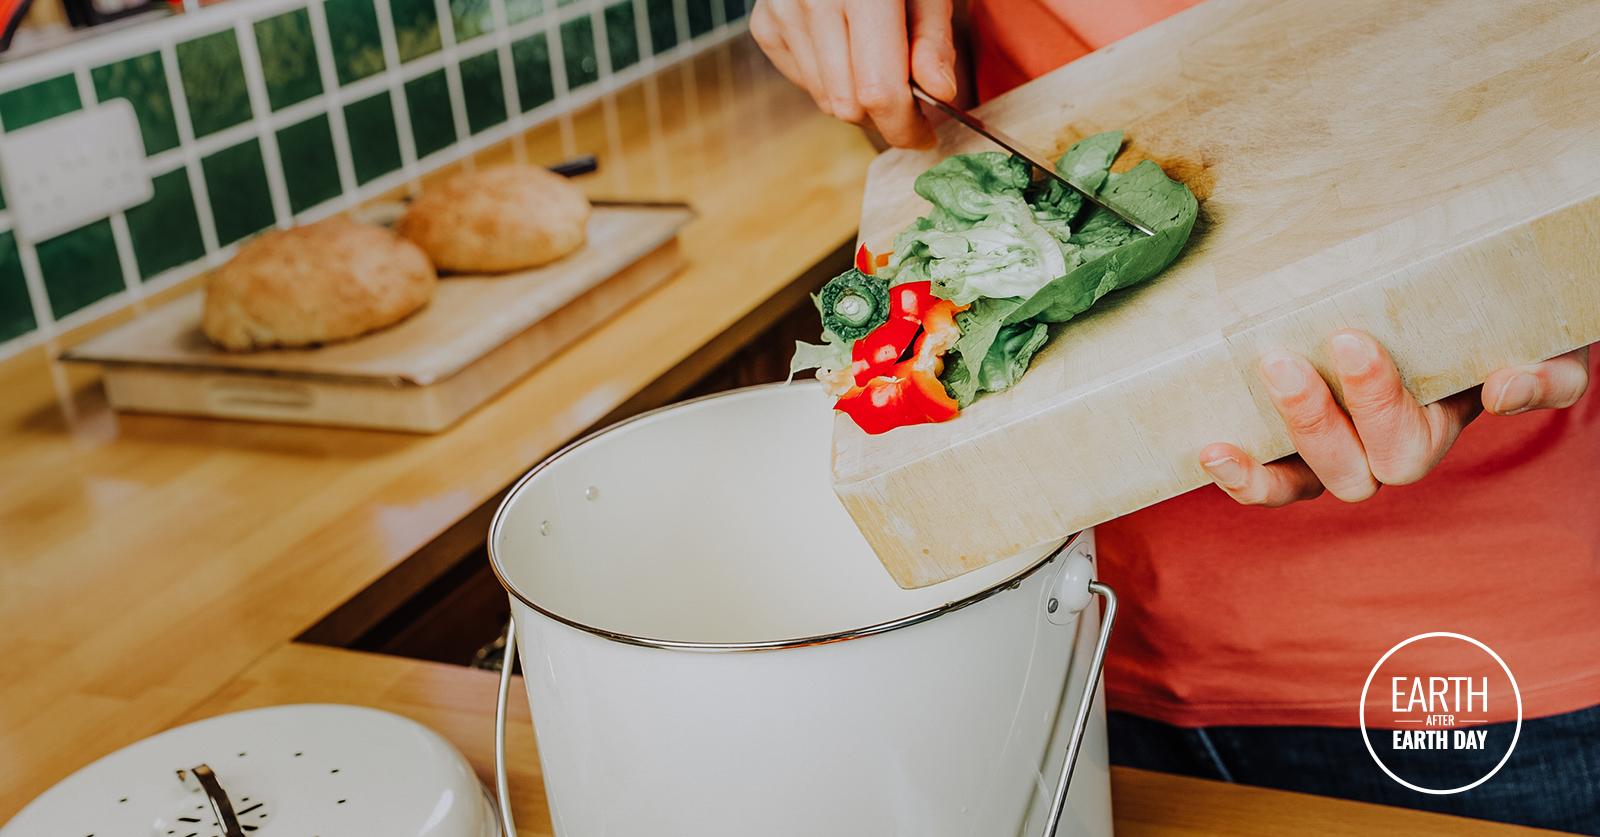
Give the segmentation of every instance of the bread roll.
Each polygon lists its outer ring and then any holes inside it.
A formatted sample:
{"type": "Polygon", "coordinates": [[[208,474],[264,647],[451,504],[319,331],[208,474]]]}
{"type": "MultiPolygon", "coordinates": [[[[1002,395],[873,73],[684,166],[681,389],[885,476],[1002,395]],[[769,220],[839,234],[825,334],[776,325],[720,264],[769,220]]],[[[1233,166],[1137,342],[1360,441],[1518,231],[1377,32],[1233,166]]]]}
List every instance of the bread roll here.
{"type": "Polygon", "coordinates": [[[431,300],[438,275],[420,247],[386,229],[340,216],[289,230],[268,232],[242,245],[235,257],[211,274],[206,289],[202,328],[208,338],[224,348],[237,351],[274,347],[304,346],[350,338],[399,322],[431,300]]]}
{"type": "Polygon", "coordinates": [[[552,262],[582,247],[591,206],[581,191],[566,178],[534,166],[502,166],[457,175],[426,189],[411,205],[396,229],[423,248],[440,271],[468,273],[501,272],[533,267],[552,262]]]}

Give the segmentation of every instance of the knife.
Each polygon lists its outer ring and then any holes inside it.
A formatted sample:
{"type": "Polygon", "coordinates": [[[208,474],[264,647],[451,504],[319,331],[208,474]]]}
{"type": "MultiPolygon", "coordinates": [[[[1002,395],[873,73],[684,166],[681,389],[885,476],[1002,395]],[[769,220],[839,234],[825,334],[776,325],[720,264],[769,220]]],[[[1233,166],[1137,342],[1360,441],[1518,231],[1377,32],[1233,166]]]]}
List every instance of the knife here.
{"type": "Polygon", "coordinates": [[[934,97],[913,81],[910,86],[914,97],[939,110],[996,145],[1077,192],[1092,204],[1103,209],[1144,234],[1155,235],[1154,230],[1105,202],[1090,191],[1080,186],[1059,173],[1039,155],[1025,151],[1019,143],[997,130],[989,127],[977,117],[955,106],[934,97]]]}

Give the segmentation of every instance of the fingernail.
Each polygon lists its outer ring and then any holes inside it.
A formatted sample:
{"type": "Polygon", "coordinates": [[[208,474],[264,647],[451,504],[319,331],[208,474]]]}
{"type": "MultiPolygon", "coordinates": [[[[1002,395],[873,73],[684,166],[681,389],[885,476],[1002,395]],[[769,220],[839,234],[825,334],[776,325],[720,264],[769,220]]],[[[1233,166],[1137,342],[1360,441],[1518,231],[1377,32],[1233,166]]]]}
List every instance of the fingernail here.
{"type": "Polygon", "coordinates": [[[1245,486],[1247,476],[1243,465],[1236,459],[1230,456],[1206,461],[1202,463],[1203,467],[1219,485],[1231,489],[1239,489],[1245,486]]]}
{"type": "Polygon", "coordinates": [[[1340,375],[1350,377],[1357,376],[1369,370],[1378,357],[1369,343],[1353,335],[1341,333],[1333,337],[1331,343],[1331,351],[1335,366],[1340,375]]]}
{"type": "Polygon", "coordinates": [[[1261,362],[1261,370],[1268,387],[1278,396],[1287,396],[1299,393],[1306,386],[1306,381],[1297,358],[1285,352],[1275,350],[1265,355],[1261,362]]]}
{"type": "Polygon", "coordinates": [[[941,68],[941,74],[946,86],[949,98],[954,98],[957,92],[957,81],[952,69],[947,66],[941,68]]]}
{"type": "Polygon", "coordinates": [[[1538,380],[1530,374],[1518,373],[1511,378],[1501,389],[1491,412],[1502,415],[1514,415],[1528,411],[1538,394],[1538,380]]]}

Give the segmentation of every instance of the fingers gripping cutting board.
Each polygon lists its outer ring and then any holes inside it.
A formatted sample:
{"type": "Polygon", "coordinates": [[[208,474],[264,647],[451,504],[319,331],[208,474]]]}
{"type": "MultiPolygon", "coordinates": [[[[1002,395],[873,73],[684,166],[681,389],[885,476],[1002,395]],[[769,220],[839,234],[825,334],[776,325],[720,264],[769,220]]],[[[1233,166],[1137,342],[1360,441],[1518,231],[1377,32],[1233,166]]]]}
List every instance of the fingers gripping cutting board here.
{"type": "MultiPolygon", "coordinates": [[[[1600,339],[1600,14],[1585,0],[1539,2],[1212,0],[998,98],[979,109],[984,118],[1038,147],[1057,151],[1094,132],[1125,127],[1131,141],[1118,168],[1142,157],[1155,159],[1201,198],[1201,218],[1186,255],[1153,282],[1118,294],[1061,328],[1013,390],[983,397],[954,421],[868,437],[843,417],[836,419],[835,490],[898,583],[908,588],[934,583],[1207,483],[1196,454],[1209,441],[1235,441],[1264,461],[1289,454],[1293,447],[1255,378],[1255,361],[1270,347],[1298,351],[1327,371],[1326,338],[1338,328],[1366,328],[1390,348],[1412,392],[1426,402],[1471,387],[1498,367],[1545,358],[1600,339]]],[[[956,125],[944,125],[932,151],[889,151],[872,164],[863,210],[862,241],[877,251],[928,205],[911,192],[914,177],[947,154],[989,149],[956,125]]]]}

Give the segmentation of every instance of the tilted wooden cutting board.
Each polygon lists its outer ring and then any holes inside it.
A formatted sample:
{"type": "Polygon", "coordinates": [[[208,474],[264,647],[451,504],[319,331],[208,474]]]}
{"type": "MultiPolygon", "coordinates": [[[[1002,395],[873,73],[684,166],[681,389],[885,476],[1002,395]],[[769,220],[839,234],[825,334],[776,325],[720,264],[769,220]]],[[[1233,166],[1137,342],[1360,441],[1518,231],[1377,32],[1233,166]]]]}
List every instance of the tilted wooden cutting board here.
{"type": "MultiPolygon", "coordinates": [[[[1388,345],[1414,395],[1427,402],[1470,387],[1498,367],[1545,358],[1600,339],[1600,7],[1590,0],[1499,2],[1428,0],[1212,0],[985,104],[979,114],[1024,141],[1055,153],[1088,134],[1123,127],[1131,138],[1118,169],[1141,157],[1154,158],[1201,197],[1201,217],[1186,255],[1155,281],[1117,294],[1058,330],[1017,387],[981,398],[956,420],[868,437],[843,416],[836,418],[834,470],[837,493],[899,584],[926,586],[1203,485],[1197,451],[1212,441],[1235,441],[1264,461],[1291,453],[1293,447],[1257,381],[1254,363],[1272,346],[1301,352],[1326,372],[1325,339],[1343,326],[1367,329],[1388,345]]],[[[862,241],[878,251],[928,205],[911,191],[915,176],[949,153],[992,149],[957,125],[945,124],[934,151],[888,151],[871,168],[863,210],[862,241]]]]}
{"type": "Polygon", "coordinates": [[[114,407],[127,410],[426,432],[443,429],[675,273],[683,264],[675,236],[694,213],[684,204],[599,204],[591,214],[586,245],[575,253],[541,268],[496,275],[443,277],[429,306],[393,326],[350,340],[311,348],[235,353],[218,350],[200,333],[201,293],[188,294],[70,350],[65,359],[104,364],[108,398],[114,407]]]}

